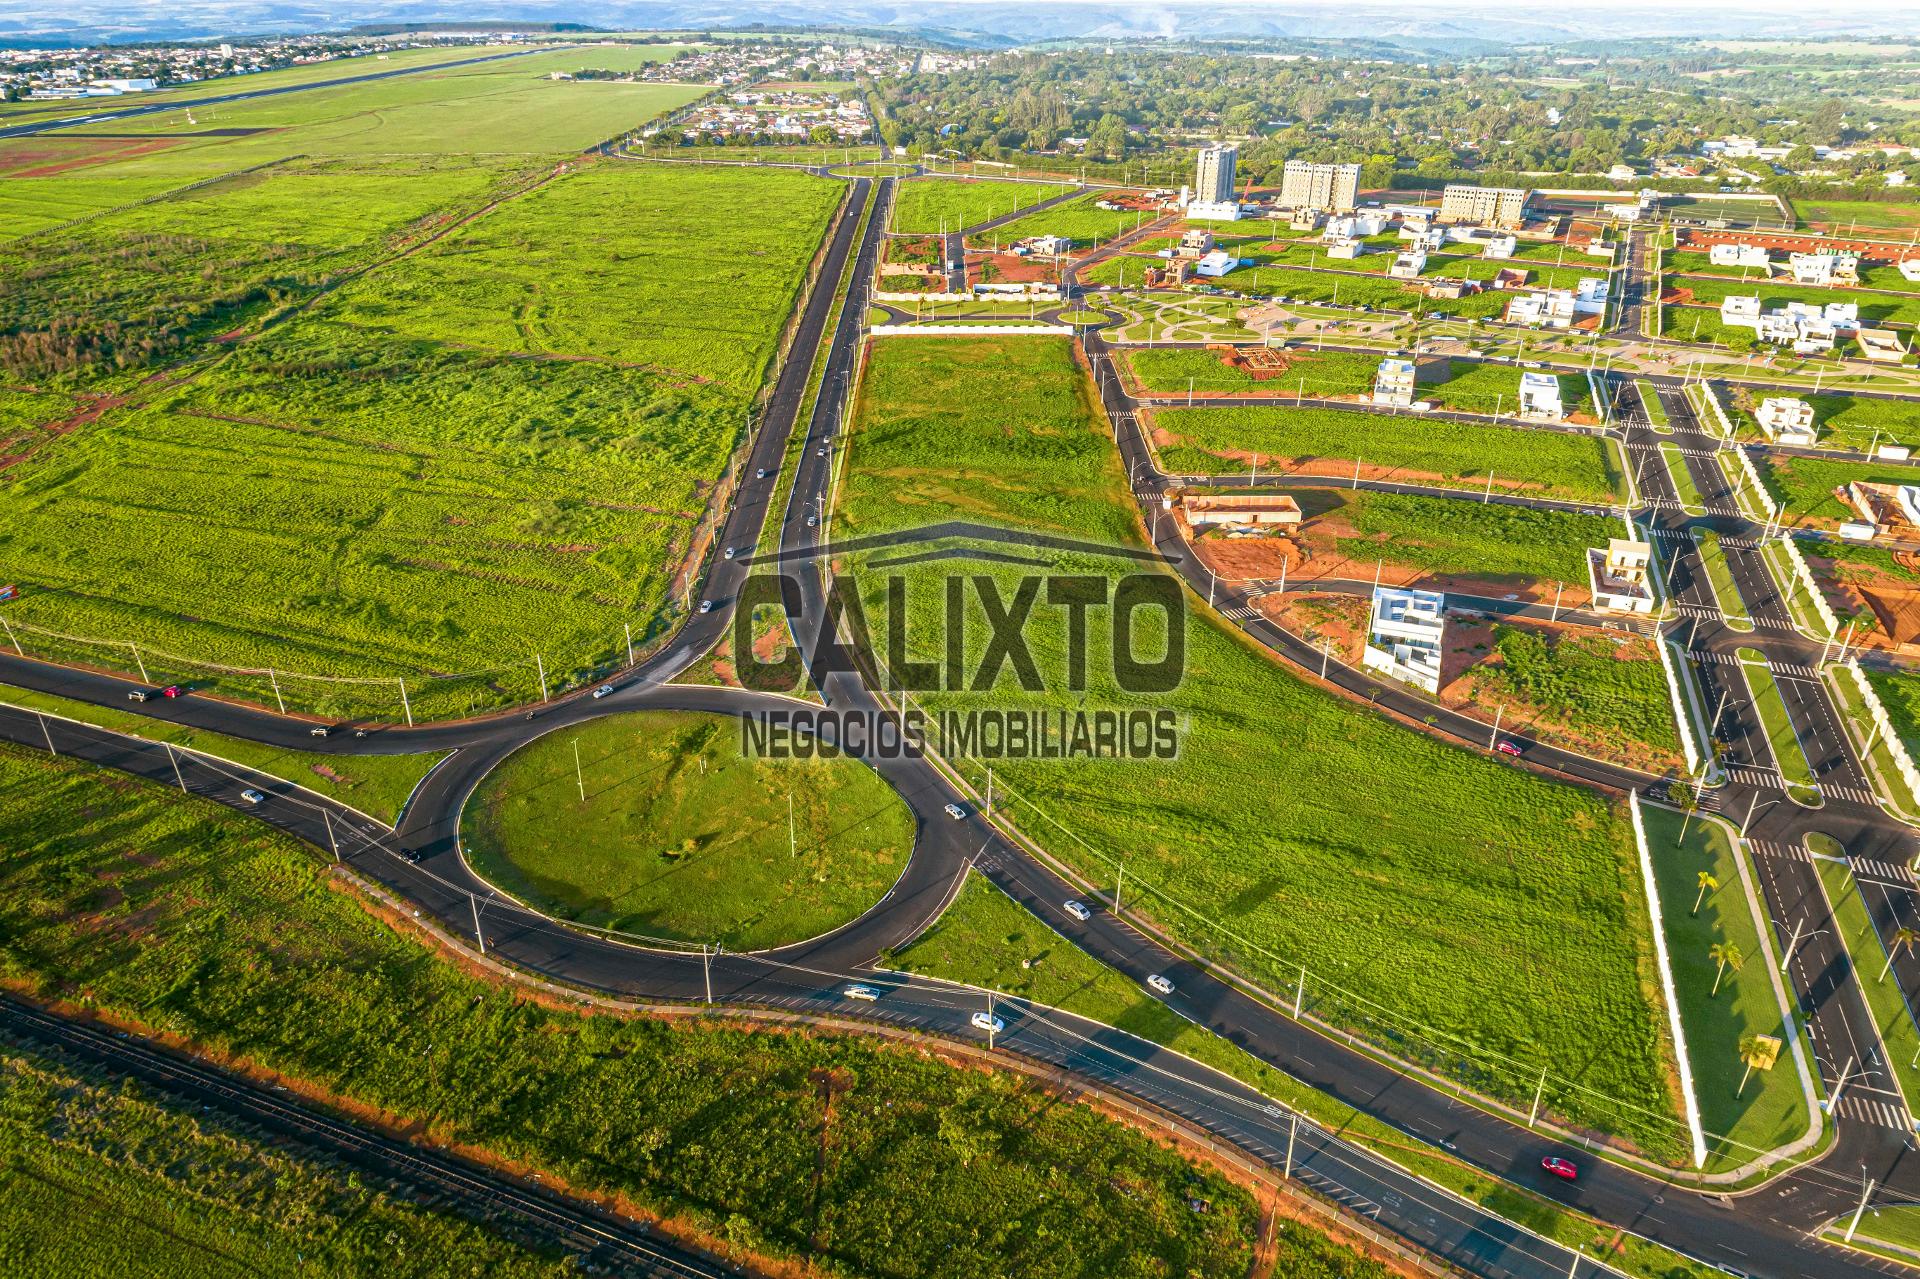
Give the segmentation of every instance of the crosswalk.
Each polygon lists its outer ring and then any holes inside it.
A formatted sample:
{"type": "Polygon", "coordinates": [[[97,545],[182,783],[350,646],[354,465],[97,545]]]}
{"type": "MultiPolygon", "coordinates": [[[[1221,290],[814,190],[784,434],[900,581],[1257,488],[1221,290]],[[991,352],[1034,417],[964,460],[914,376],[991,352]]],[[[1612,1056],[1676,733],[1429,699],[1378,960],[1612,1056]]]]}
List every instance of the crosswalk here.
{"type": "MultiPolygon", "coordinates": [[[[1736,666],[1742,664],[1736,655],[1695,649],[1687,654],[1695,663],[1736,666]]],[[[1817,677],[1817,672],[1812,668],[1803,664],[1769,661],[1770,669],[1777,675],[1784,675],[1810,679],[1817,677]]]]}
{"type": "Polygon", "coordinates": [[[1870,788],[1853,784],[1824,782],[1819,784],[1823,794],[1863,805],[1876,805],[1879,799],[1870,788]]]}
{"type": "Polygon", "coordinates": [[[1894,883],[1910,886],[1915,884],[1914,876],[1908,867],[1879,859],[1862,857],[1850,857],[1849,862],[1856,876],[1870,876],[1894,883]]]}
{"type": "MultiPolygon", "coordinates": [[[[1654,509],[1687,511],[1686,505],[1673,499],[1643,496],[1643,505],[1654,509]]],[[[1742,514],[1736,509],[1728,506],[1709,503],[1704,508],[1705,512],[1712,515],[1736,517],[1742,514]]]]}
{"type": "Polygon", "coordinates": [[[1740,765],[1727,765],[1726,770],[1729,779],[1744,785],[1765,789],[1783,789],[1782,783],[1777,773],[1773,771],[1740,765]]]}
{"type": "Polygon", "coordinates": [[[1224,605],[1218,610],[1227,618],[1237,621],[1243,621],[1252,620],[1260,616],[1259,610],[1245,605],[1224,605]]]}
{"type": "Polygon", "coordinates": [[[1749,840],[1749,845],[1756,855],[1765,857],[1811,864],[1813,860],[1812,854],[1802,846],[1780,843],[1756,838],[1749,840]]]}
{"type": "Polygon", "coordinates": [[[1856,1092],[1850,1093],[1843,1090],[1840,1100],[1834,1104],[1833,1111],[1837,1116],[1861,1121],[1899,1131],[1913,1131],[1913,1125],[1904,1108],[1900,1105],[1856,1092]]]}

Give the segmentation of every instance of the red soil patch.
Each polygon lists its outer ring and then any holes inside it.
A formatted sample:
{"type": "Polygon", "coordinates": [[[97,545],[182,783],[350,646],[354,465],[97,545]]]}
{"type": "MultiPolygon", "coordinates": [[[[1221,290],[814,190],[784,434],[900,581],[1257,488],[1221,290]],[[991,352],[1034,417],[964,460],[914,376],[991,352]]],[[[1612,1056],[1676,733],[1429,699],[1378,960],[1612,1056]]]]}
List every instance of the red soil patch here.
{"type": "Polygon", "coordinates": [[[990,282],[1022,283],[1048,281],[1056,279],[1056,269],[1052,260],[1004,253],[969,251],[966,257],[969,283],[990,282]]]}
{"type": "Polygon", "coordinates": [[[0,456],[0,472],[24,460],[48,441],[91,423],[110,410],[126,403],[125,396],[102,395],[92,397],[68,417],[43,425],[40,433],[31,446],[19,452],[0,456]]]}
{"type": "Polygon", "coordinates": [[[25,148],[0,151],[0,177],[17,178],[47,177],[74,170],[131,158],[178,145],[178,139],[156,138],[133,142],[91,142],[81,139],[66,138],[40,149],[25,148]]]}

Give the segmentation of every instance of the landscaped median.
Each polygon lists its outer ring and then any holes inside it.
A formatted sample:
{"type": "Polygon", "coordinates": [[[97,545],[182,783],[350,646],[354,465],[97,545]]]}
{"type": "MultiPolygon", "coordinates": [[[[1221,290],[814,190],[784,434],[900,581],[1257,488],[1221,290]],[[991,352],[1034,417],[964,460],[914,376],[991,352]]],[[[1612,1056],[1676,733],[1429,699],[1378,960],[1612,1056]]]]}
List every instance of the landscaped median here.
{"type": "Polygon", "coordinates": [[[1635,381],[1636,391],[1649,421],[1656,430],[1663,434],[1670,434],[1672,430],[1668,415],[1660,399],[1657,388],[1644,381],[1635,381]]]}
{"type": "Polygon", "coordinates": [[[1920,1204],[1899,1204],[1868,1207],[1856,1220],[1852,1213],[1843,1213],[1822,1235],[1826,1241],[1897,1261],[1911,1267],[1920,1267],[1920,1204]],[[1852,1239],[1847,1238],[1851,1228],[1852,1239]]]}
{"type": "Polygon", "coordinates": [[[1796,1057],[1798,1031],[1782,1009],[1770,952],[1756,923],[1740,852],[1724,822],[1644,804],[1641,812],[1662,905],[1662,919],[1701,1119],[1709,1150],[1707,1172],[1736,1167],[1807,1135],[1811,1119],[1801,1059],[1796,1057]],[[1773,1066],[1747,1073],[1743,1052],[1756,1034],[1781,1041],[1773,1066]]]}
{"type": "MultiPolygon", "coordinates": [[[[1867,774],[1886,808],[1895,816],[1910,823],[1920,824],[1920,798],[1908,783],[1901,759],[1908,748],[1901,739],[1882,730],[1854,675],[1846,663],[1828,663],[1821,672],[1854,749],[1864,759],[1867,774]]],[[[1888,714],[1889,722],[1899,723],[1894,717],[1904,710],[1890,694],[1900,686],[1889,682],[1912,678],[1877,672],[1863,672],[1888,714]]]]}
{"type": "Polygon", "coordinates": [[[1697,553],[1702,565],[1705,582],[1726,625],[1735,631],[1752,632],[1754,626],[1725,556],[1718,532],[1697,528],[1692,531],[1697,553]]]}
{"type": "Polygon", "coordinates": [[[1807,581],[1795,567],[1794,552],[1782,538],[1770,538],[1761,542],[1761,554],[1773,577],[1779,594],[1796,628],[1808,638],[1823,642],[1832,637],[1833,632],[1821,615],[1821,606],[1812,594],[1807,581]]]}
{"type": "Polygon", "coordinates": [[[1766,657],[1755,649],[1742,647],[1737,652],[1740,669],[1748,687],[1771,753],[1788,795],[1803,806],[1817,807],[1823,803],[1823,797],[1792,725],[1791,719],[1766,657]]]}
{"type": "Polygon", "coordinates": [[[1660,441],[1659,451],[1683,510],[1692,515],[1701,515],[1706,512],[1707,504],[1700,492],[1689,470],[1685,455],[1678,445],[1668,441],[1660,441]]]}
{"type": "Polygon", "coordinates": [[[1886,1061],[1910,1107],[1920,1095],[1920,1069],[1913,1064],[1920,1058],[1920,1034],[1895,974],[1887,968],[1887,953],[1862,899],[1842,849],[1829,837],[1815,835],[1808,842],[1835,921],[1855,971],[1855,975],[1880,1036],[1886,1061]]]}
{"type": "Polygon", "coordinates": [[[165,743],[280,778],[357,809],[382,822],[392,825],[417,784],[446,753],[340,755],[290,750],[222,735],[129,712],[0,684],[0,702],[90,724],[151,741],[165,743]]]}

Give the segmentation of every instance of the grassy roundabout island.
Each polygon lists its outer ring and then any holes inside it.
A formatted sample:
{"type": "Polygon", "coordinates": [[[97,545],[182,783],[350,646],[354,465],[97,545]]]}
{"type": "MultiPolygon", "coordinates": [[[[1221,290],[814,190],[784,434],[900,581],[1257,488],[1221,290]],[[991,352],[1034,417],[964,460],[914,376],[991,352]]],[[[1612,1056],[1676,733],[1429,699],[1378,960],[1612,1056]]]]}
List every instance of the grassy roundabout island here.
{"type": "Polygon", "coordinates": [[[736,724],[728,717],[687,712],[651,711],[618,715],[550,734],[516,753],[480,785],[462,821],[473,868],[520,899],[568,920],[664,939],[718,943],[735,950],[763,949],[816,936],[856,917],[888,890],[907,862],[915,826],[906,804],[868,766],[851,759],[776,761],[742,756],[736,724]]]}

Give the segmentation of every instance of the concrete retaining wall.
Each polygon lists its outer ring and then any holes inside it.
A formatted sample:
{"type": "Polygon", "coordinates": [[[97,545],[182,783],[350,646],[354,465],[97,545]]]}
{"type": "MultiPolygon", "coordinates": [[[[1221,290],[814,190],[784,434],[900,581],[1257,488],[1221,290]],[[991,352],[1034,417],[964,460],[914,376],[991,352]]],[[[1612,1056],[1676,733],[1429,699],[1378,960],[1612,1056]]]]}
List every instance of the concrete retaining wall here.
{"type": "Polygon", "coordinates": [[[1818,586],[1802,552],[1792,537],[1782,537],[1781,543],[1794,575],[1804,588],[1817,614],[1826,627],[1829,637],[1838,631],[1837,618],[1818,586]]]}
{"type": "Polygon", "coordinates": [[[1876,728],[1877,733],[1885,739],[1889,753],[1902,777],[1915,795],[1920,795],[1920,772],[1903,742],[1897,734],[1884,705],[1856,661],[1850,658],[1840,664],[1859,691],[1876,728]]]}
{"type": "Polygon", "coordinates": [[[1657,963],[1668,1013],[1683,1096],[1684,1113],[1691,1140],[1694,1165],[1697,1169],[1705,1163],[1707,1151],[1667,948],[1654,869],[1642,819],[1638,791],[1629,791],[1630,815],[1644,881],[1657,963]]]}

